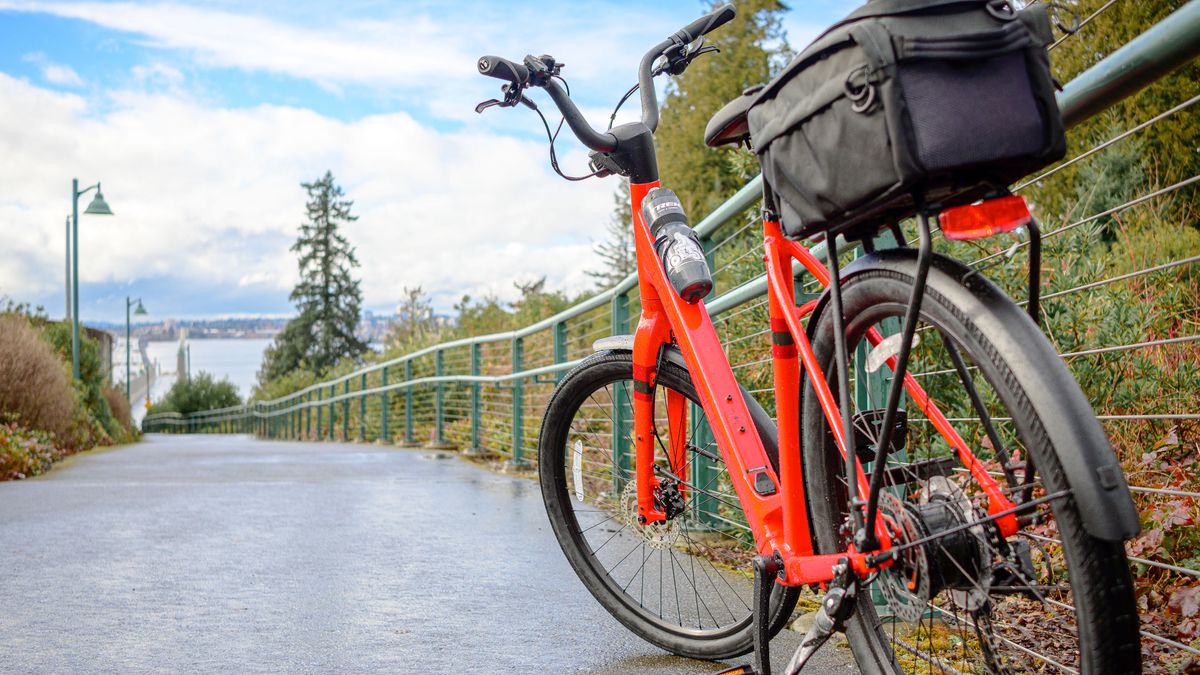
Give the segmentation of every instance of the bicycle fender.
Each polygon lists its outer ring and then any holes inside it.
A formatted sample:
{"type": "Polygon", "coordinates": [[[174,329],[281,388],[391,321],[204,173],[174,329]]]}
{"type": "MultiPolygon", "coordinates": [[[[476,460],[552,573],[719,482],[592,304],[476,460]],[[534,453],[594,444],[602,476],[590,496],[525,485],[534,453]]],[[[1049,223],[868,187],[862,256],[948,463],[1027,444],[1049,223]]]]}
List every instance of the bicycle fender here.
{"type": "MultiPolygon", "coordinates": [[[[744,398],[749,412],[769,457],[778,458],[778,431],[773,419],[743,385],[739,384],[739,388],[744,398]]],[[[599,339],[594,342],[593,347],[594,352],[609,351],[621,351],[632,352],[634,335],[618,335],[599,339]]],[[[660,362],[666,360],[687,371],[686,361],[676,345],[666,345],[660,354],[660,362]]]]}
{"type": "MultiPolygon", "coordinates": [[[[1090,535],[1104,541],[1126,541],[1140,533],[1140,522],[1121,466],[1090,404],[1074,378],[1044,378],[1041,374],[1062,366],[1061,357],[1051,348],[1030,348],[1049,344],[1033,320],[996,286],[975,270],[954,259],[934,253],[927,283],[927,293],[941,294],[957,307],[968,308],[965,318],[987,335],[1003,361],[1007,363],[1016,382],[1025,392],[1032,407],[1043,412],[1042,423],[1063,468],[1066,480],[1076,500],[1084,526],[1090,535]]],[[[868,271],[887,270],[910,278],[915,276],[917,253],[916,249],[899,248],[880,251],[858,258],[840,271],[843,282],[868,271]]],[[[808,324],[810,340],[820,314],[828,305],[829,292],[826,288],[808,324]]]]}

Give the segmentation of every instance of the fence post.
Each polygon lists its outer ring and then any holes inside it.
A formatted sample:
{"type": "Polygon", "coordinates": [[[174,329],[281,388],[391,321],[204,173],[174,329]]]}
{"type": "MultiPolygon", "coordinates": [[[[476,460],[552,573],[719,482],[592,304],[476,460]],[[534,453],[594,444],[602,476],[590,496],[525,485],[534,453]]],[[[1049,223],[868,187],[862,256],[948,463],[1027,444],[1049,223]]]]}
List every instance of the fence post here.
{"type": "MultiPolygon", "coordinates": [[[[712,460],[700,453],[691,453],[691,479],[696,486],[707,486],[714,480],[718,472],[712,460]]],[[[715,447],[715,441],[701,406],[690,403],[690,413],[695,431],[693,442],[698,447],[715,447]]],[[[719,522],[712,517],[717,513],[718,503],[710,496],[695,490],[693,501],[694,516],[702,526],[716,526],[719,522]]],[[[700,242],[710,271],[715,270],[715,249],[712,239],[706,236],[700,242]]]]}
{"type": "MultiPolygon", "coordinates": [[[[691,453],[691,483],[701,489],[692,490],[693,516],[702,526],[717,527],[720,523],[715,516],[718,512],[718,502],[707,490],[707,486],[712,485],[719,473],[712,460],[700,453],[695,452],[691,453]]],[[[689,403],[692,426],[695,431],[692,442],[698,447],[707,449],[719,453],[710,427],[701,406],[689,403]]]]}
{"type": "MultiPolygon", "coordinates": [[[[472,449],[476,452],[480,452],[480,424],[481,402],[481,384],[477,381],[472,382],[471,399],[471,441],[472,449]]],[[[481,373],[481,347],[480,343],[473,343],[471,354],[471,375],[478,377],[481,373]]]]}
{"type": "MultiPolygon", "coordinates": [[[[405,432],[404,441],[406,445],[413,445],[413,388],[410,383],[405,389],[405,432]]],[[[411,383],[413,376],[413,370],[411,359],[405,362],[405,366],[404,373],[405,381],[411,383]]]]}
{"type": "Polygon", "coordinates": [[[388,369],[385,365],[381,372],[381,385],[383,389],[381,393],[381,429],[380,438],[386,443],[391,443],[391,438],[389,424],[389,393],[386,388],[388,384],[388,369]]]}
{"type": "MultiPolygon", "coordinates": [[[[435,445],[444,445],[444,383],[439,380],[436,385],[435,414],[435,445]]],[[[435,354],[435,375],[440,378],[444,375],[444,350],[438,349],[435,354]]]]}
{"type": "MultiPolygon", "coordinates": [[[[360,393],[359,405],[359,432],[358,434],[359,440],[365,442],[366,438],[366,417],[367,409],[365,393],[360,393]]],[[[367,375],[365,372],[361,375],[360,386],[360,392],[365,392],[367,388],[367,375]]]]}
{"type": "Polygon", "coordinates": [[[335,403],[333,400],[336,396],[336,385],[332,383],[329,387],[328,418],[327,433],[327,439],[331,441],[334,440],[335,410],[335,403]]]}
{"type": "MultiPolygon", "coordinates": [[[[567,326],[565,321],[559,321],[554,326],[554,337],[553,346],[554,362],[556,365],[561,364],[567,361],[567,326]]],[[[562,379],[564,372],[560,370],[555,372],[554,379],[556,382],[562,379]]]]}
{"type": "MultiPolygon", "coordinates": [[[[619,499],[631,470],[631,458],[629,434],[626,430],[631,420],[629,393],[624,387],[615,387],[613,393],[612,415],[613,425],[613,462],[614,472],[612,478],[613,492],[619,499]]],[[[612,299],[611,324],[611,335],[629,334],[629,299],[627,291],[616,296],[612,299]]]]}
{"type": "MultiPolygon", "coordinates": [[[[517,378],[512,381],[512,457],[511,461],[514,466],[519,467],[524,466],[523,453],[523,379],[517,378]]],[[[516,374],[523,370],[523,338],[515,337],[512,341],[512,373],[516,374]]]]}
{"type": "Polygon", "coordinates": [[[323,438],[322,433],[324,413],[324,408],[321,404],[322,398],[322,388],[318,386],[315,390],[316,400],[315,411],[316,409],[316,424],[314,440],[319,440],[323,438]]]}
{"type": "Polygon", "coordinates": [[[346,396],[343,402],[342,437],[343,442],[349,441],[350,399],[348,395],[350,392],[350,377],[344,381],[343,392],[346,396]]]}
{"type": "Polygon", "coordinates": [[[304,401],[305,406],[304,409],[304,436],[305,440],[311,438],[311,406],[312,392],[305,392],[304,401]]]}

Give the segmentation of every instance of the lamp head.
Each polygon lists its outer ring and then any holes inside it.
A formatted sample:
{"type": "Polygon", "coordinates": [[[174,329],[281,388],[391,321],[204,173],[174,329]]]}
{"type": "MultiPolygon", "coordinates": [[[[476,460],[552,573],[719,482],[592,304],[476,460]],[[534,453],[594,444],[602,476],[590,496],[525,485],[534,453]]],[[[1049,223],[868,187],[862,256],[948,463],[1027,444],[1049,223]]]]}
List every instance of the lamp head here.
{"type": "Polygon", "coordinates": [[[134,315],[141,316],[149,314],[144,307],[141,300],[139,299],[136,307],[134,311],[134,315]]]}
{"type": "Polygon", "coordinates": [[[114,215],[104,198],[100,189],[99,185],[97,185],[97,190],[94,197],[85,210],[85,214],[102,215],[114,215]]]}

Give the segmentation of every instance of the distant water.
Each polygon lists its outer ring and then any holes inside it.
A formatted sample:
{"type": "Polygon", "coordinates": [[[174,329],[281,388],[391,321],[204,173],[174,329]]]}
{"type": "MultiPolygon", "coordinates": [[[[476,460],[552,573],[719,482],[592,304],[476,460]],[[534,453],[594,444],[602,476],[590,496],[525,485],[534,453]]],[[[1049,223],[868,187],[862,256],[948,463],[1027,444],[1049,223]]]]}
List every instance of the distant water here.
{"type": "MultiPolygon", "coordinates": [[[[193,339],[188,341],[191,353],[191,371],[193,375],[201,371],[211,373],[217,380],[229,379],[238,389],[243,399],[249,396],[252,388],[257,381],[257,372],[261,366],[264,352],[272,340],[268,339],[223,339],[193,339]]],[[[173,380],[177,361],[178,341],[152,341],[147,344],[147,351],[151,360],[159,363],[164,377],[162,384],[168,386],[173,380]]],[[[156,385],[154,393],[155,398],[161,397],[165,392],[156,385]]]]}

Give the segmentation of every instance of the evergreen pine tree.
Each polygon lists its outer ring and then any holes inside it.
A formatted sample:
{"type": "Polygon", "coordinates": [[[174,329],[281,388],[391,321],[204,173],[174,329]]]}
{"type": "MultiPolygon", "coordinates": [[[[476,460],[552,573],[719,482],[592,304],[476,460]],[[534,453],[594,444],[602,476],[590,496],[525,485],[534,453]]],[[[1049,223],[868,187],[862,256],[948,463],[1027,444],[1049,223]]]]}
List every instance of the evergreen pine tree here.
{"type": "Polygon", "coordinates": [[[266,353],[260,380],[266,382],[301,367],[322,373],[344,358],[359,358],[366,350],[368,345],[355,334],[360,320],[362,296],[359,281],[352,276],[352,270],[359,266],[354,248],[339,231],[339,225],[358,219],[350,213],[353,202],[344,198],[344,191],[335,184],[331,171],[318,180],[300,185],[308,192],[307,221],[301,225],[299,237],[290,249],[298,254],[300,280],[291,293],[290,300],[297,304],[298,316],[290,321],[266,353]]]}
{"type": "Polygon", "coordinates": [[[439,327],[434,315],[434,310],[429,298],[421,286],[403,288],[403,297],[397,308],[397,317],[385,341],[390,350],[412,350],[424,347],[435,342],[439,334],[439,327]]]}
{"type": "Polygon", "coordinates": [[[703,141],[704,130],[712,115],[750,86],[768,81],[782,66],[789,51],[781,24],[782,15],[789,8],[779,0],[741,0],[736,2],[737,18],[706,37],[721,53],[702,56],[691,64],[685,73],[672,79],[668,87],[656,136],[657,154],[663,186],[676,192],[693,223],[697,222],[741,187],[745,181],[726,153],[708,148],[703,141]]]}
{"type": "Polygon", "coordinates": [[[602,262],[599,269],[585,271],[587,275],[595,280],[598,290],[603,290],[615,285],[637,270],[632,224],[632,215],[628,197],[627,184],[614,194],[614,212],[605,232],[606,239],[595,244],[593,249],[602,262]]]}

